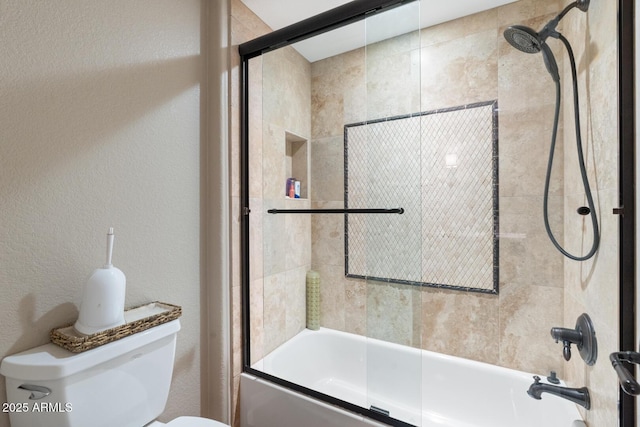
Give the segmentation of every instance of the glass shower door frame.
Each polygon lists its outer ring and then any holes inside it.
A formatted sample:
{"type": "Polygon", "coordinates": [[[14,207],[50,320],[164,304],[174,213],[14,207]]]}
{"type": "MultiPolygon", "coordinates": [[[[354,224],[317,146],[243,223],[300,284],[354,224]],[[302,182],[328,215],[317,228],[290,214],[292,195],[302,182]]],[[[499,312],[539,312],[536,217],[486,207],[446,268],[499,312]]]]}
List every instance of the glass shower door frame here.
{"type": "MultiPolygon", "coordinates": [[[[620,351],[638,351],[638,338],[636,334],[636,311],[637,307],[636,276],[637,253],[636,240],[636,149],[636,124],[635,119],[636,111],[635,88],[640,81],[636,76],[635,40],[638,29],[635,24],[635,0],[619,0],[618,5],[618,106],[620,114],[619,119],[619,153],[620,165],[619,170],[620,206],[622,210],[620,217],[620,301],[619,309],[620,351]]],[[[619,424],[623,427],[635,427],[637,415],[636,398],[625,393],[619,387],[619,424]]]]}

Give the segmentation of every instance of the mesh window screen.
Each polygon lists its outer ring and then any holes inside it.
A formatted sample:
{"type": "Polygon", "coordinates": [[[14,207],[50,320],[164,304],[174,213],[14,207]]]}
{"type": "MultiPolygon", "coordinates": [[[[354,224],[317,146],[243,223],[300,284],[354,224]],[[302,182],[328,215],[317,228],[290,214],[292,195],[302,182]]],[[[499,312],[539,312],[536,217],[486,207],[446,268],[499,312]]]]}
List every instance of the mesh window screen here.
{"type": "Polygon", "coordinates": [[[386,281],[490,293],[498,293],[498,131],[497,100],[469,105],[347,125],[344,132],[345,156],[345,208],[403,207],[404,215],[345,215],[345,267],[347,276],[386,281]]]}

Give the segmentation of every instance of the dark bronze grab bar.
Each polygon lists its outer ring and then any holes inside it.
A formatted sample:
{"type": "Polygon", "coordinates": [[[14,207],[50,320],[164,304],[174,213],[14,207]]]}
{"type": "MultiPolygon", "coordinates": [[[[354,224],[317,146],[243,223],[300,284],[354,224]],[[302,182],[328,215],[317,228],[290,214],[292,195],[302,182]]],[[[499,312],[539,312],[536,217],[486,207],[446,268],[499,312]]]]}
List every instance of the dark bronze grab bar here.
{"type": "Polygon", "coordinates": [[[640,385],[634,378],[630,371],[622,365],[622,362],[627,362],[633,364],[640,364],[640,353],[629,351],[625,351],[621,352],[615,352],[610,354],[610,360],[619,378],[620,385],[624,392],[630,395],[635,396],[640,395],[640,385]]]}
{"type": "Polygon", "coordinates": [[[270,209],[266,212],[270,214],[404,214],[404,208],[356,208],[354,209],[270,209]]]}

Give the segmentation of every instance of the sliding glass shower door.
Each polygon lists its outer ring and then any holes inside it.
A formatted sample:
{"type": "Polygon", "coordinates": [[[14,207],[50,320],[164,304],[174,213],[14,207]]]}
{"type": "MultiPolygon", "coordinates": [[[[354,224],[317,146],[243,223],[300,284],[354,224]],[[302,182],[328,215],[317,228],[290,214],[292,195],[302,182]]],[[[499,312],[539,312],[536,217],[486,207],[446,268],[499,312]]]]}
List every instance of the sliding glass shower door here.
{"type": "Polygon", "coordinates": [[[416,353],[400,365],[384,351],[384,341],[420,348],[420,293],[413,285],[395,285],[391,281],[421,283],[421,191],[420,118],[409,117],[420,110],[420,65],[419,2],[413,2],[327,33],[261,55],[249,61],[248,74],[251,90],[248,127],[250,227],[250,364],[258,371],[380,415],[395,418],[420,426],[421,362],[416,353]],[[311,351],[322,356],[321,367],[313,358],[297,357],[294,366],[282,366],[277,357],[297,340],[322,331],[333,334],[337,344],[311,344],[311,351]],[[403,393],[394,393],[396,401],[389,403],[389,381],[398,381],[390,367],[397,366],[407,380],[398,385],[403,393]],[[384,126],[384,122],[401,115],[400,123],[408,123],[405,129],[384,126]],[[320,282],[314,298],[312,286],[320,282]]]}
{"type": "Polygon", "coordinates": [[[422,361],[420,353],[422,328],[421,321],[421,292],[423,252],[421,231],[423,224],[421,189],[423,185],[421,102],[420,2],[415,2],[367,20],[367,43],[365,49],[365,102],[359,116],[345,122],[344,133],[345,155],[345,203],[354,208],[366,206],[402,209],[402,214],[386,215],[350,215],[346,218],[345,271],[347,277],[352,279],[351,287],[364,286],[366,317],[366,335],[367,408],[416,426],[422,426],[422,361]],[[403,33],[390,33],[399,26],[404,28],[403,33]]]}

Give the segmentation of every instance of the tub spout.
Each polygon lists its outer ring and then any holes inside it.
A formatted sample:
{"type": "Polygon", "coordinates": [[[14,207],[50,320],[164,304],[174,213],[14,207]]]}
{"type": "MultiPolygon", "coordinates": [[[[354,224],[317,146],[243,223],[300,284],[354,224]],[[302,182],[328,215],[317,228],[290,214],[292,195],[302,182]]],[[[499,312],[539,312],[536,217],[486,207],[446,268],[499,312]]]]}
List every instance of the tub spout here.
{"type": "Polygon", "coordinates": [[[527,392],[532,398],[540,400],[542,393],[548,393],[568,400],[580,405],[590,410],[590,398],[588,390],[586,387],[578,388],[571,388],[552,385],[550,384],[540,383],[540,377],[534,376],[534,383],[532,384],[527,392]]]}

